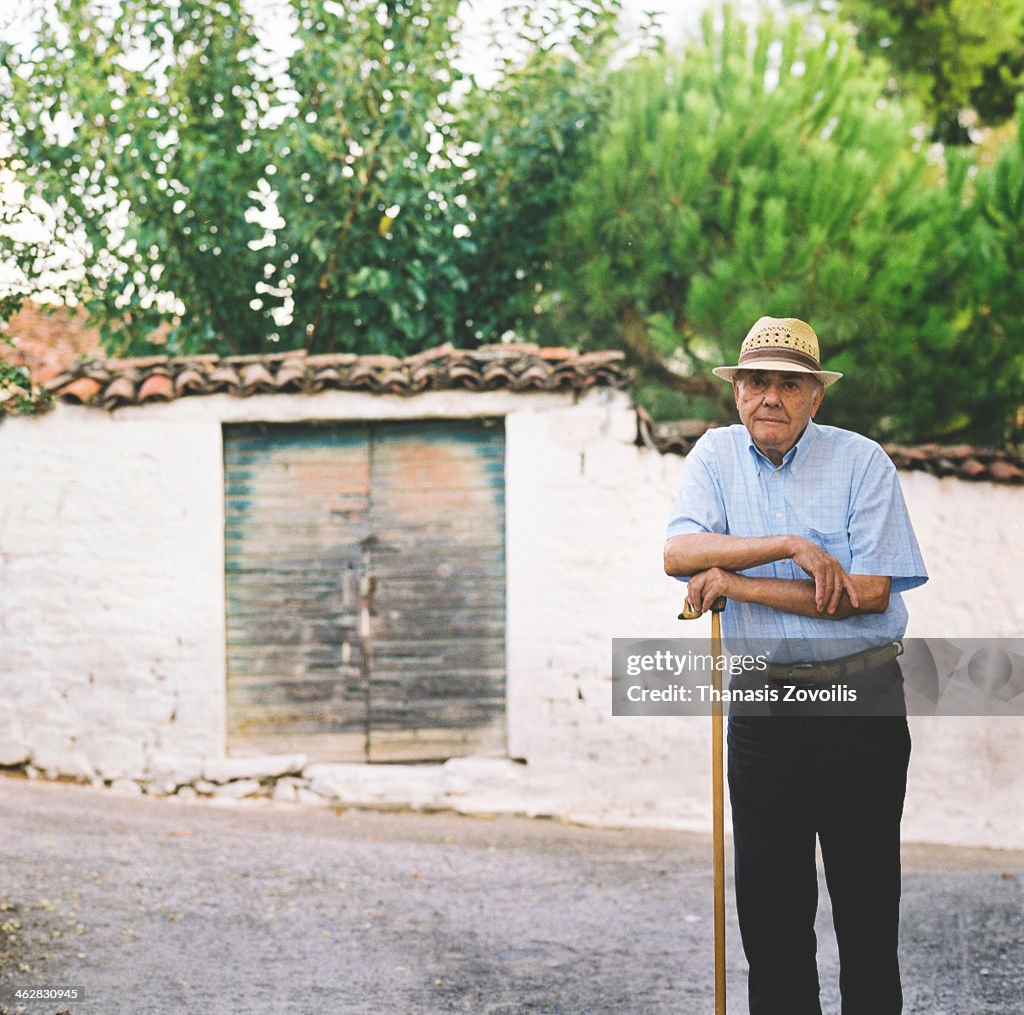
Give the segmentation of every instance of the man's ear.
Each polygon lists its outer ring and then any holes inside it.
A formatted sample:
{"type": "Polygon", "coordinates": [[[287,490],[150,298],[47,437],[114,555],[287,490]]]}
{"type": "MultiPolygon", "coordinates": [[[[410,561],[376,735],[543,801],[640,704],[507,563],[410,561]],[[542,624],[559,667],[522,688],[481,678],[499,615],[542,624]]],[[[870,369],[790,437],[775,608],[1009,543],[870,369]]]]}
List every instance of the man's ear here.
{"type": "Polygon", "coordinates": [[[735,378],[731,381],[734,395],[734,399],[737,409],[739,408],[739,402],[740,398],[738,388],[738,383],[735,378]]]}
{"type": "Polygon", "coordinates": [[[819,382],[817,386],[817,390],[814,396],[810,415],[813,419],[821,405],[825,394],[825,385],[819,382]]]}

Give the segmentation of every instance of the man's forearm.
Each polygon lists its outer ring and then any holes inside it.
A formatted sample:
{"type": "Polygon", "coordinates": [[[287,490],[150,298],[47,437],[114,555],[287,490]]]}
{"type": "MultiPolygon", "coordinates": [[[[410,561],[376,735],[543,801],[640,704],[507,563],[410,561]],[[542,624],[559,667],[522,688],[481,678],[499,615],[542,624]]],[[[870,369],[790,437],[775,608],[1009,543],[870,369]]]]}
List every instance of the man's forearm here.
{"type": "Polygon", "coordinates": [[[792,557],[796,549],[795,538],[790,535],[755,537],[732,536],[713,533],[695,533],[671,537],[666,543],[664,553],[665,572],[676,577],[688,577],[712,567],[718,567],[731,571],[740,571],[792,557]]]}
{"type": "Polygon", "coordinates": [[[697,607],[697,600],[692,596],[694,580],[698,586],[701,609],[708,609],[711,602],[703,602],[712,594],[727,595],[790,612],[819,617],[825,614],[835,619],[843,619],[858,612],[885,612],[888,600],[888,579],[879,579],[875,576],[858,576],[869,583],[869,599],[878,592],[877,581],[885,581],[884,604],[879,608],[865,608],[861,587],[834,557],[814,543],[793,534],[762,537],[741,537],[711,533],[695,533],[671,537],[665,545],[665,570],[670,575],[691,579],[690,601],[697,607]],[[783,559],[789,559],[810,577],[806,582],[796,579],[752,579],[735,573],[783,559]],[[717,587],[731,579],[727,575],[743,581],[767,582],[764,586],[744,586],[746,592],[739,597],[717,587]]]}
{"type": "Polygon", "coordinates": [[[754,603],[816,619],[842,620],[858,614],[885,612],[888,606],[890,578],[871,575],[850,575],[851,580],[857,589],[860,605],[855,608],[844,591],[834,614],[820,610],[816,604],[815,583],[810,579],[756,578],[740,575],[733,575],[728,578],[729,597],[737,601],[754,603]]]}

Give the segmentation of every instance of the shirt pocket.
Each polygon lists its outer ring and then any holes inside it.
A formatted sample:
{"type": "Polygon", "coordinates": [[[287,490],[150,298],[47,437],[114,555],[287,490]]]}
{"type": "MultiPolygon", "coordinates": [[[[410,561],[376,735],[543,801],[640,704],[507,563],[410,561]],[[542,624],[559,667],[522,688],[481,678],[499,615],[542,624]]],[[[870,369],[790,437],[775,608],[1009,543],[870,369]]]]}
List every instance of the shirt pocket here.
{"type": "Polygon", "coordinates": [[[850,547],[848,534],[844,531],[827,532],[811,528],[802,530],[802,536],[837,559],[843,568],[848,572],[852,564],[852,552],[850,547]]]}

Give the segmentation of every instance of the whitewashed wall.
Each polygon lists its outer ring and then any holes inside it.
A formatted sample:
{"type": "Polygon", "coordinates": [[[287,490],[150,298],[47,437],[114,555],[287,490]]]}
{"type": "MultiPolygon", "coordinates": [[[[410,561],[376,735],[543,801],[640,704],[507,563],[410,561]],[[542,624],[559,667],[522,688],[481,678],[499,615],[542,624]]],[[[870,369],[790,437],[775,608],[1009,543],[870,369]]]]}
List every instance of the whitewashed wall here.
{"type": "MultiPolygon", "coordinates": [[[[279,776],[274,796],[284,799],[446,806],[468,811],[552,814],[588,823],[657,825],[700,830],[710,827],[708,719],[611,717],[610,638],[678,636],[679,584],[661,574],[663,530],[683,460],[634,447],[635,421],[626,395],[597,390],[576,403],[570,395],[434,393],[408,398],[336,392],[314,396],[200,397],[108,413],[65,405],[40,418],[6,420],[0,434],[0,764],[108,782],[125,789],[238,796],[267,791],[268,776],[279,776]],[[320,765],[315,758],[225,758],[222,422],[506,415],[508,560],[508,759],[466,758],[435,766],[320,765]]],[[[1024,566],[1024,489],[903,474],[901,479],[933,579],[907,596],[913,636],[1016,636],[1024,633],[1024,604],[1015,591],[1024,566]]],[[[907,840],[1024,848],[1024,775],[1014,763],[1024,724],[1017,718],[916,719],[905,830],[907,840]]],[[[687,637],[701,633],[703,621],[685,627],[687,637]]]]}

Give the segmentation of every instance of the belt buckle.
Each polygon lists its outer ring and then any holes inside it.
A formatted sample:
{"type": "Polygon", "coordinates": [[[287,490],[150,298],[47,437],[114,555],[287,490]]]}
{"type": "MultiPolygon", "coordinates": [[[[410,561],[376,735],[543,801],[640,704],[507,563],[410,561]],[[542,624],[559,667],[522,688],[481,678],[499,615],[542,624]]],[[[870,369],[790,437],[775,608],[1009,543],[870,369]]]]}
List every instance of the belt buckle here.
{"type": "Polygon", "coordinates": [[[813,669],[815,664],[808,662],[802,662],[790,666],[785,679],[790,680],[799,680],[799,678],[794,676],[794,670],[809,670],[813,669]]]}

